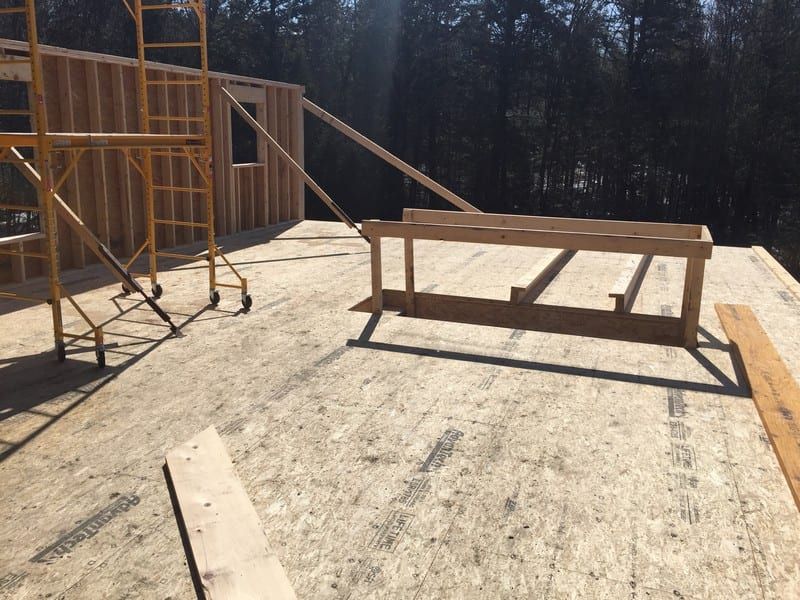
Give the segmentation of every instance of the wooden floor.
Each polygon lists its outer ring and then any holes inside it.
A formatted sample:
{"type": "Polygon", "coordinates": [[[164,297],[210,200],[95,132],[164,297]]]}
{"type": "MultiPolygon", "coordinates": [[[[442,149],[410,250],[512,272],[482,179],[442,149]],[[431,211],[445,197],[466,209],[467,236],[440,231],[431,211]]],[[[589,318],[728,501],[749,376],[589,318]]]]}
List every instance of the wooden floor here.
{"type": "MultiPolygon", "coordinates": [[[[244,315],[232,290],[215,311],[205,307],[207,276],[195,263],[165,272],[163,306],[184,324],[181,339],[170,339],[158,318],[132,298],[121,297],[99,267],[71,274],[79,303],[105,325],[109,368],[99,372],[91,354],[73,354],[63,366],[54,362],[47,306],[0,305],[0,598],[192,598],[192,585],[162,470],[165,453],[211,425],[217,428],[268,536],[300,598],[796,598],[800,589],[800,518],[756,410],[734,367],[713,303],[749,304],[795,378],[800,376],[800,301],[752,249],[716,248],[707,269],[699,351],[417,320],[387,313],[380,319],[347,310],[370,292],[368,245],[339,223],[304,222],[295,226],[220,239],[224,250],[250,282],[255,308],[244,315]]],[[[417,247],[417,290],[504,299],[544,250],[420,242],[417,247]]],[[[608,294],[627,259],[624,255],[578,252],[538,301],[610,309],[615,304],[608,294]]],[[[655,257],[632,311],[668,315],[678,312],[684,271],[680,260],[655,257]]],[[[402,241],[384,242],[384,286],[402,288],[402,241]]]]}

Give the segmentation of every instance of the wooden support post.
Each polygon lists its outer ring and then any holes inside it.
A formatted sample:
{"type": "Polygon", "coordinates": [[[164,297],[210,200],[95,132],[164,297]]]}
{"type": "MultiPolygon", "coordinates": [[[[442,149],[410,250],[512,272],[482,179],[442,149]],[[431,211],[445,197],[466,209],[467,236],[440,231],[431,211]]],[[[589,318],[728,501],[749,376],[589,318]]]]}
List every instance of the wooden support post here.
{"type": "MultiPolygon", "coordinates": [[[[120,210],[121,214],[122,247],[124,256],[131,256],[135,250],[134,245],[134,237],[130,165],[125,153],[117,151],[117,157],[118,191],[121,202],[120,210]]],[[[127,117],[123,70],[120,65],[111,65],[112,91],[114,114],[114,127],[117,132],[129,132],[127,117]]]]}
{"type": "Polygon", "coordinates": [[[381,237],[374,236],[370,238],[371,261],[372,300],[372,312],[375,314],[381,314],[383,309],[382,278],[381,249],[381,237]]]}
{"type": "MultiPolygon", "coordinates": [[[[95,202],[99,238],[108,248],[110,245],[110,230],[107,191],[105,151],[100,150],[91,153],[91,160],[93,167],[93,175],[95,202]]],[[[97,62],[85,62],[86,73],[89,125],[91,132],[102,132],[101,106],[97,62]]]]}
{"type": "MultiPolygon", "coordinates": [[[[301,168],[305,169],[304,152],[304,112],[302,106],[302,89],[289,90],[290,121],[289,128],[291,139],[291,155],[301,168]]],[[[305,219],[305,187],[303,179],[295,172],[292,179],[292,204],[290,214],[291,219],[305,219]]]]}
{"type": "Polygon", "coordinates": [[[263,526],[238,477],[224,445],[214,428],[210,427],[193,438],[170,451],[166,457],[167,482],[176,508],[176,517],[190,548],[187,556],[190,567],[199,585],[198,594],[209,600],[241,599],[266,600],[294,600],[296,596],[276,553],[272,550],[263,530],[263,526]]]}
{"type": "Polygon", "coordinates": [[[705,260],[701,258],[687,258],[687,262],[681,316],[683,329],[684,347],[689,348],[696,348],[698,344],[697,335],[701,305],[702,293],[704,276],[705,260]]]}
{"type": "MultiPolygon", "coordinates": [[[[11,277],[13,282],[18,283],[22,283],[27,280],[24,257],[20,256],[13,256],[10,258],[11,268],[11,277]]],[[[24,243],[19,243],[15,249],[19,252],[24,252],[24,243]]]]}
{"type": "MultiPolygon", "coordinates": [[[[70,68],[70,59],[66,57],[57,57],[57,69],[61,126],[63,132],[74,132],[75,128],[73,104],[72,79],[70,68]]],[[[81,184],[78,169],[66,182],[67,196],[70,201],[69,205],[81,219],[83,211],[81,200],[81,184]]],[[[80,239],[70,234],[71,266],[82,269],[86,264],[85,248],[80,239]]]]}
{"type": "Polygon", "coordinates": [[[640,289],[645,275],[652,261],[653,255],[645,255],[643,256],[634,256],[630,257],[609,293],[609,297],[615,299],[615,312],[624,313],[630,312],[640,289]]]}
{"type": "Polygon", "coordinates": [[[411,316],[415,316],[415,287],[414,264],[414,239],[407,236],[404,240],[405,270],[406,315],[411,316]]]}
{"type": "Polygon", "coordinates": [[[530,303],[535,301],[577,252],[570,250],[562,250],[555,255],[549,254],[536,263],[532,269],[530,274],[511,288],[510,301],[515,304],[530,303]]]}
{"type": "MultiPolygon", "coordinates": [[[[278,166],[279,161],[277,149],[272,145],[269,145],[268,152],[268,171],[270,223],[273,224],[280,222],[280,208],[278,166]]],[[[267,126],[264,128],[273,139],[277,139],[277,91],[275,87],[269,87],[267,90],[267,126]]]]}
{"type": "MultiPolygon", "coordinates": [[[[264,166],[258,170],[257,176],[256,187],[259,191],[258,195],[259,201],[259,216],[257,220],[257,226],[265,226],[272,222],[271,217],[269,203],[269,177],[268,154],[268,145],[264,137],[257,135],[257,161],[264,166]]],[[[256,104],[256,120],[261,127],[267,129],[268,123],[266,101],[266,89],[260,88],[261,101],[256,104]]]]}

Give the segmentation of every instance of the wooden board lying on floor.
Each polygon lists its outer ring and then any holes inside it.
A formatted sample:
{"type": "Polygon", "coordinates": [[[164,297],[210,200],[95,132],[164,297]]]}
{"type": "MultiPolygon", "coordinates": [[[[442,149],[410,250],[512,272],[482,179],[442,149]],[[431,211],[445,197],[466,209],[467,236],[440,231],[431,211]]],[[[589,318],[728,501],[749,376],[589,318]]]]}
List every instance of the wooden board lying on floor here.
{"type": "Polygon", "coordinates": [[[182,522],[191,550],[190,565],[193,561],[205,597],[211,599],[256,599],[275,600],[296,598],[294,591],[276,554],[270,549],[260,521],[236,473],[225,448],[214,427],[210,427],[190,440],[169,452],[165,458],[173,493],[179,507],[178,519],[182,522]]]}
{"type": "Polygon", "coordinates": [[[715,307],[725,332],[731,343],[737,350],[751,389],[753,399],[798,508],[800,510],[800,388],[750,308],[744,305],[715,304],[715,307]]]}

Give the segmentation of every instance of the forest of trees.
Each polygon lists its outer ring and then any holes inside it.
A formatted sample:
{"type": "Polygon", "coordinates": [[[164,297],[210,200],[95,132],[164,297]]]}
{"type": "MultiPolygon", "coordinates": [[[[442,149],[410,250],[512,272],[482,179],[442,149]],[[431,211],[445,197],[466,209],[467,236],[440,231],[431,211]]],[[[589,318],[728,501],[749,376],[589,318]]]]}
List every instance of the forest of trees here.
{"type": "MultiPolygon", "coordinates": [[[[210,61],[215,70],[306,84],[308,97],[486,211],[708,223],[718,244],[766,244],[797,275],[800,265],[800,0],[208,0],[210,61]]],[[[311,117],[307,117],[306,164],[312,175],[356,218],[397,217],[402,206],[444,206],[441,201],[311,117]]],[[[134,55],[132,23],[120,0],[40,0],[41,41],[74,48],[134,55]]],[[[326,210],[309,195],[309,217],[330,218],[326,210]]],[[[179,33],[181,22],[170,25],[179,33]]]]}

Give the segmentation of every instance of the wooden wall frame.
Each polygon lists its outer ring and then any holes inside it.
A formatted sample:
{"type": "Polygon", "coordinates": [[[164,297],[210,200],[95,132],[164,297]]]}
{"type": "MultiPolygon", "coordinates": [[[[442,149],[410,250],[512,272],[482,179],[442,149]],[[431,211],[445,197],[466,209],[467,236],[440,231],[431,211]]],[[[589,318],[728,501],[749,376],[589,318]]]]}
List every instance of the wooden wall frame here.
{"type": "MultiPolygon", "coordinates": [[[[284,159],[260,143],[256,163],[235,165],[232,160],[230,111],[221,91],[223,86],[234,91],[241,101],[256,104],[256,120],[280,141],[294,161],[303,165],[303,86],[218,72],[210,72],[210,92],[215,195],[215,234],[221,236],[304,217],[304,190],[301,179],[286,167],[284,159]]],[[[137,99],[137,59],[40,45],[44,83],[44,100],[50,132],[91,132],[106,137],[114,134],[136,134],[143,129],[137,99]]],[[[123,152],[101,151],[86,152],[66,179],[60,193],[67,205],[116,257],[132,257],[147,237],[143,178],[129,158],[137,159],[139,151],[123,152]]],[[[197,113],[202,99],[198,88],[179,83],[198,76],[198,69],[146,61],[148,77],[154,81],[170,81],[174,84],[153,86],[148,95],[153,110],[176,121],[160,121],[153,126],[153,134],[187,134],[186,123],[179,123],[178,117],[197,113]]],[[[160,150],[154,165],[154,181],[175,188],[198,187],[198,174],[187,167],[187,161],[160,150]]],[[[193,223],[204,211],[199,195],[172,189],[159,202],[159,218],[193,223]]],[[[0,255],[0,284],[19,283],[44,274],[40,261],[30,258],[0,255]]],[[[62,268],[82,268],[98,260],[88,251],[79,236],[65,229],[59,240],[59,258],[62,268]]],[[[206,239],[204,230],[162,225],[157,228],[158,245],[164,249],[206,239]]],[[[28,50],[28,43],[0,38],[0,54],[14,55],[28,50]]],[[[67,152],[53,154],[52,175],[57,180],[62,176],[72,154],[67,152]]],[[[13,70],[0,70],[0,81],[5,77],[29,79],[27,72],[12,64],[13,70]]],[[[24,241],[24,251],[38,251],[39,241],[24,241]]]]}
{"type": "Polygon", "coordinates": [[[372,295],[352,309],[379,314],[384,310],[398,311],[417,318],[467,323],[692,348],[696,347],[705,263],[712,256],[713,241],[707,227],[699,225],[666,224],[576,219],[405,209],[402,222],[369,220],[362,222],[362,232],[371,239],[372,295]],[[519,304],[509,300],[498,300],[416,292],[414,285],[414,240],[430,240],[550,248],[575,251],[584,250],[686,258],[686,269],[680,317],[534,304],[519,304]],[[384,290],[382,284],[381,243],[383,238],[399,238],[404,240],[406,290],[384,290]]]}

